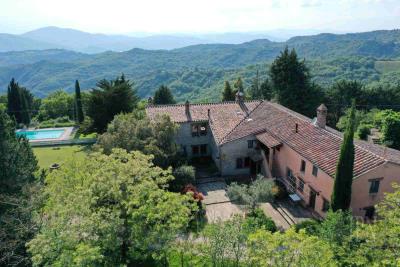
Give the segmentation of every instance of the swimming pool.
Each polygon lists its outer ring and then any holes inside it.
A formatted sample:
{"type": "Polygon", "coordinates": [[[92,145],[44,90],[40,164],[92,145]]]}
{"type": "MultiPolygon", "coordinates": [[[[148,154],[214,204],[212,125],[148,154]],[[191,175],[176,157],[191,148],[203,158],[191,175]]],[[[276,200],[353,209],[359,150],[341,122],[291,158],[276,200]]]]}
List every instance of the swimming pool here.
{"type": "Polygon", "coordinates": [[[61,137],[65,130],[63,129],[59,130],[35,130],[17,131],[16,134],[18,136],[26,136],[27,139],[30,140],[52,139],[57,139],[61,137]]]}

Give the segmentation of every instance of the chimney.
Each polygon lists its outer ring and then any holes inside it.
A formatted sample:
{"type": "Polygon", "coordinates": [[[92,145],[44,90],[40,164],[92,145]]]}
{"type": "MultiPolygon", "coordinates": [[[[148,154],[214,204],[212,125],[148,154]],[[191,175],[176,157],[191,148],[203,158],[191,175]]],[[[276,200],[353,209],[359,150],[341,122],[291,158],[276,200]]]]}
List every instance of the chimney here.
{"type": "Polygon", "coordinates": [[[208,118],[210,118],[210,109],[207,110],[208,114],[208,118]]]}
{"type": "Polygon", "coordinates": [[[298,129],[299,127],[298,123],[295,123],[295,133],[298,133],[298,129]]]}
{"type": "Polygon", "coordinates": [[[325,128],[326,124],[327,116],[327,111],[328,111],[327,107],[323,104],[321,104],[317,109],[317,118],[315,123],[316,125],[317,126],[321,128],[325,128]]]}
{"type": "Polygon", "coordinates": [[[190,113],[190,104],[188,100],[185,102],[185,112],[188,116],[190,113]]]}
{"type": "Polygon", "coordinates": [[[238,91],[235,96],[235,101],[241,103],[244,101],[244,96],[243,92],[239,91],[238,91]]]}

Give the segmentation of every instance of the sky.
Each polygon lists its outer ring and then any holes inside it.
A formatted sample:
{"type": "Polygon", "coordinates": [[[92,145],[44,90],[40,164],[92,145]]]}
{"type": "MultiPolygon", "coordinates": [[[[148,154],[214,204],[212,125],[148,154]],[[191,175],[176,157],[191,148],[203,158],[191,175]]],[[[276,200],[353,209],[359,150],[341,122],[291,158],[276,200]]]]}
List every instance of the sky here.
{"type": "Polygon", "coordinates": [[[72,28],[94,33],[107,33],[118,34],[139,32],[144,33],[208,33],[231,32],[263,32],[280,29],[306,30],[338,32],[351,32],[400,28],[400,0],[0,0],[0,32],[12,33],[17,34],[43,27],[52,26],[72,28]]]}

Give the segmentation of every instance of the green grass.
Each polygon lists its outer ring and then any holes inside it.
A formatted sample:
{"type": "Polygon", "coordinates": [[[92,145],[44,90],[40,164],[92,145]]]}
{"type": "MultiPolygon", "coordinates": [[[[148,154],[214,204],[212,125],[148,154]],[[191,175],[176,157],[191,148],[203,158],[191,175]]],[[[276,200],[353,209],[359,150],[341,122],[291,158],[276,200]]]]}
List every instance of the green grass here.
{"type": "Polygon", "coordinates": [[[73,158],[80,160],[84,160],[86,156],[91,147],[79,145],[71,145],[73,146],[68,146],[46,147],[37,147],[33,148],[34,153],[37,157],[40,168],[48,169],[51,164],[55,163],[62,164],[65,160],[73,158]]]}
{"type": "Polygon", "coordinates": [[[394,60],[390,61],[375,61],[375,69],[381,73],[384,73],[396,71],[400,71],[400,60],[394,60]]]}

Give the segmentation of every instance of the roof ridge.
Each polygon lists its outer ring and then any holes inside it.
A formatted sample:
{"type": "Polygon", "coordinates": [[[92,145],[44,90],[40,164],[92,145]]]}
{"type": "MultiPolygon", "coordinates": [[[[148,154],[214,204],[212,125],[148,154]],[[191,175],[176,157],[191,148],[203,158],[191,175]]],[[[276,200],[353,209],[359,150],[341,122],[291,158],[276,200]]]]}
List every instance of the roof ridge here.
{"type": "Polygon", "coordinates": [[[259,100],[260,102],[252,111],[248,113],[248,115],[243,118],[236,126],[232,128],[232,130],[227,133],[222,139],[221,137],[221,141],[220,144],[222,144],[225,139],[240,125],[241,125],[243,121],[247,119],[257,108],[261,106],[262,103],[264,103],[264,100],[259,100]]]}
{"type": "MultiPolygon", "coordinates": [[[[239,102],[235,101],[222,101],[220,102],[199,103],[189,103],[191,107],[192,106],[201,106],[212,105],[231,104],[236,104],[239,102]]],[[[180,103],[176,104],[169,104],[153,105],[149,105],[145,108],[147,109],[148,108],[167,107],[178,107],[183,106],[186,104],[184,103],[180,103]]],[[[261,102],[264,100],[246,100],[242,102],[249,103],[257,102],[261,102]]]]}

